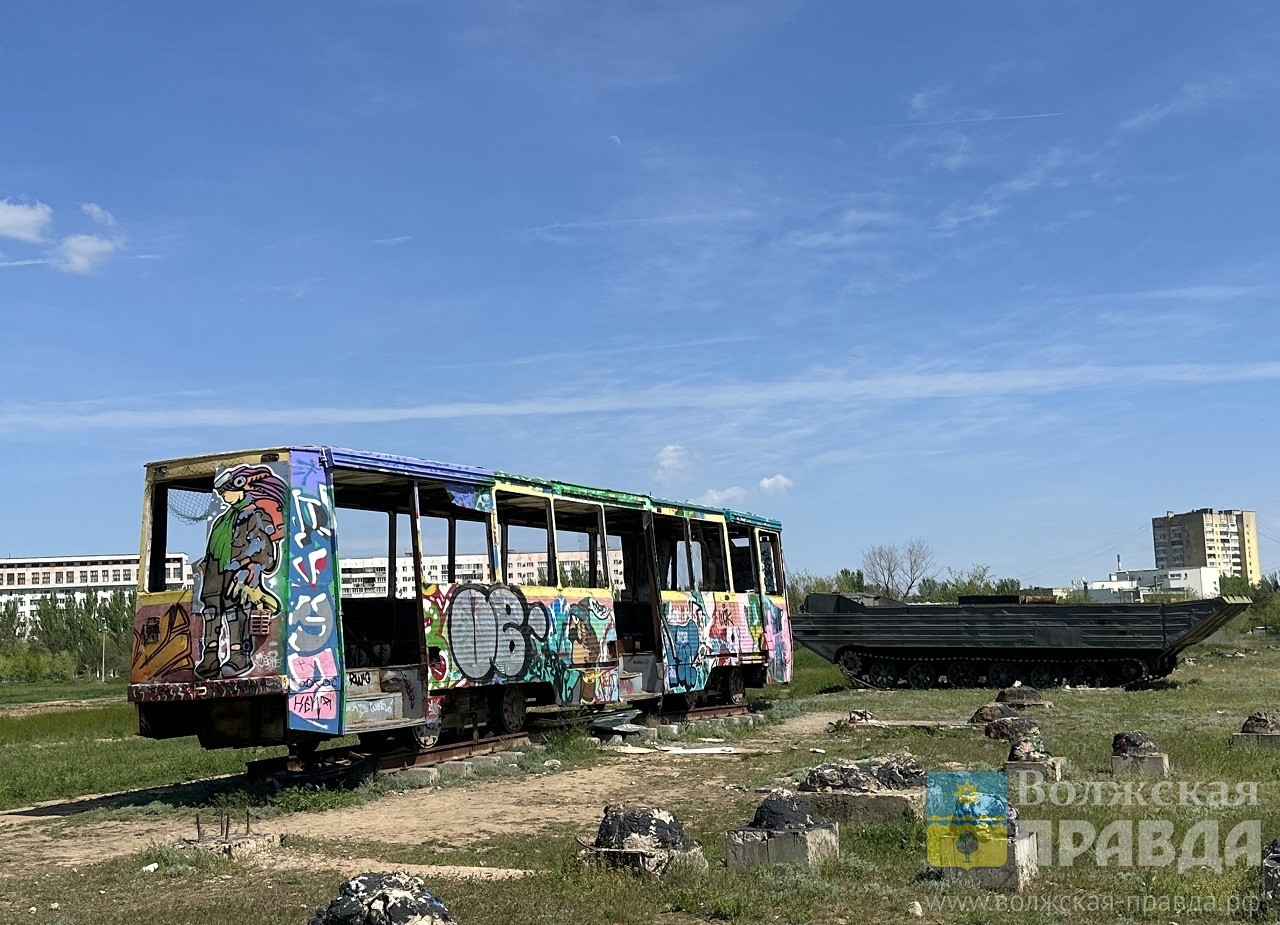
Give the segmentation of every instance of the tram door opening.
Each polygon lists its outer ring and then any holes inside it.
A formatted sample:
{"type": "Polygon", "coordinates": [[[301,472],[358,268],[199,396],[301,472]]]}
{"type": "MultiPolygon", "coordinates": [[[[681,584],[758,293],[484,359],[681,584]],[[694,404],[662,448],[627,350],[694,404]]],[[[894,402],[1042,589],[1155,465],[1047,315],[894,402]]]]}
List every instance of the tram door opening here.
{"type": "Polygon", "coordinates": [[[413,513],[415,506],[413,481],[338,470],[334,474],[334,489],[342,568],[340,612],[344,661],[343,733],[364,733],[416,725],[423,721],[423,636],[418,571],[420,536],[413,513]]]}
{"type": "Polygon", "coordinates": [[[631,686],[634,693],[658,694],[662,692],[662,651],[659,646],[660,601],[655,584],[656,579],[644,511],[606,509],[607,541],[610,563],[621,558],[621,574],[614,573],[614,607],[621,666],[621,687],[631,686]]]}

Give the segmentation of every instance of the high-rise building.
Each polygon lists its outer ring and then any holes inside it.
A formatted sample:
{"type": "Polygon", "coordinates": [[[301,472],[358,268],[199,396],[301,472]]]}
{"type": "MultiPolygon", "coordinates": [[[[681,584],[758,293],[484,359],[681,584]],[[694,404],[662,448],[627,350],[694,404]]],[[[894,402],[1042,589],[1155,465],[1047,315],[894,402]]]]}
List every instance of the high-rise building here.
{"type": "Polygon", "coordinates": [[[1243,577],[1250,584],[1256,584],[1262,577],[1258,551],[1256,515],[1253,511],[1204,508],[1180,514],[1170,511],[1164,516],[1151,519],[1156,570],[1206,567],[1218,569],[1223,577],[1243,577]]]}

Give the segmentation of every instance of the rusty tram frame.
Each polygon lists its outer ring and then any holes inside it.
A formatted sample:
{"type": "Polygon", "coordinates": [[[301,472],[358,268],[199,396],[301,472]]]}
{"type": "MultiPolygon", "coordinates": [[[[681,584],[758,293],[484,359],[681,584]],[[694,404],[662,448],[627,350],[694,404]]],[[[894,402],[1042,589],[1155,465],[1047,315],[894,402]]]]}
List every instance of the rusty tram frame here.
{"type": "Polygon", "coordinates": [[[779,522],[747,513],[419,459],[330,447],[287,447],[175,459],[147,464],[142,529],[142,562],[128,699],[137,706],[139,734],[155,739],[196,734],[205,748],[284,744],[301,756],[337,735],[430,749],[443,733],[487,728],[500,735],[521,730],[530,705],[593,706],[713,699],[740,703],[745,687],[789,682],[792,656],[779,522]],[[346,511],[387,515],[387,588],[381,597],[342,594],[339,531],[346,511]],[[165,556],[175,499],[203,503],[187,521],[204,526],[205,554],[193,563],[191,587],[166,585],[165,556]],[[517,574],[512,534],[545,537],[545,567],[517,574]],[[459,526],[484,537],[486,570],[466,572],[459,559],[459,526]],[[397,534],[407,524],[412,550],[412,590],[396,582],[397,534]],[[448,558],[427,569],[424,546],[430,541],[448,558]]]}

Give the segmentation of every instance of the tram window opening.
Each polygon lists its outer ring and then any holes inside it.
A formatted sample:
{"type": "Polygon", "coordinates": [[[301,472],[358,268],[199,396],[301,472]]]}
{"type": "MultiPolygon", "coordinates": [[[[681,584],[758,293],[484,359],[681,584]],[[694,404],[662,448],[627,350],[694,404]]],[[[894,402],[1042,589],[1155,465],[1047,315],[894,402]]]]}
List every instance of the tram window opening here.
{"type": "Polygon", "coordinates": [[[609,588],[608,559],[603,540],[603,516],[600,506],[556,499],[553,504],[556,533],[556,558],[560,587],[585,588],[609,588]]]}
{"type": "Polygon", "coordinates": [[[193,478],[170,482],[157,482],[152,484],[149,553],[143,585],[147,591],[158,592],[182,586],[192,576],[184,574],[175,579],[170,570],[169,554],[186,553],[192,567],[205,555],[209,522],[226,507],[213,490],[213,476],[204,478],[193,478]]]}
{"type": "Polygon", "coordinates": [[[750,529],[742,527],[729,527],[730,547],[730,562],[732,570],[734,590],[739,593],[759,590],[755,556],[750,529]]]}
{"type": "Polygon", "coordinates": [[[694,573],[701,591],[729,591],[729,586],[725,558],[722,529],[721,524],[707,521],[694,521],[689,523],[693,543],[694,573]]]}
{"type": "Polygon", "coordinates": [[[554,556],[550,541],[550,506],[547,498],[499,491],[497,495],[497,509],[501,538],[503,576],[507,584],[546,586],[553,584],[555,575],[554,556]]]}
{"type": "Polygon", "coordinates": [[[450,569],[448,581],[458,583],[487,583],[498,580],[491,571],[490,532],[488,519],[479,520],[455,518],[453,542],[450,551],[450,569]]]}
{"type": "Polygon", "coordinates": [[[782,575],[782,567],[777,534],[760,531],[759,539],[762,569],[764,578],[765,593],[769,595],[777,595],[781,593],[782,575]]]}
{"type": "Polygon", "coordinates": [[[653,519],[655,540],[657,548],[659,589],[666,591],[693,591],[691,554],[687,521],[682,518],[660,515],[655,515],[653,519]]]}

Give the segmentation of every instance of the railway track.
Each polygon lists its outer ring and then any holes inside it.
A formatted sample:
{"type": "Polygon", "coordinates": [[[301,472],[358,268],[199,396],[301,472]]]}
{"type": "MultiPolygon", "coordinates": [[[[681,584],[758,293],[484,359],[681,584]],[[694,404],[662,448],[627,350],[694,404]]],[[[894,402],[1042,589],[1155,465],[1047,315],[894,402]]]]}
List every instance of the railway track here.
{"type": "MultiPolygon", "coordinates": [[[[357,785],[375,774],[430,767],[453,761],[531,745],[534,738],[528,731],[439,744],[423,751],[406,748],[377,752],[358,746],[320,751],[304,766],[300,767],[286,755],[250,762],[246,765],[246,777],[251,780],[273,778],[281,787],[315,785],[357,785]]],[[[663,723],[677,723],[745,715],[750,711],[745,704],[696,706],[678,710],[649,714],[663,723]]]]}

